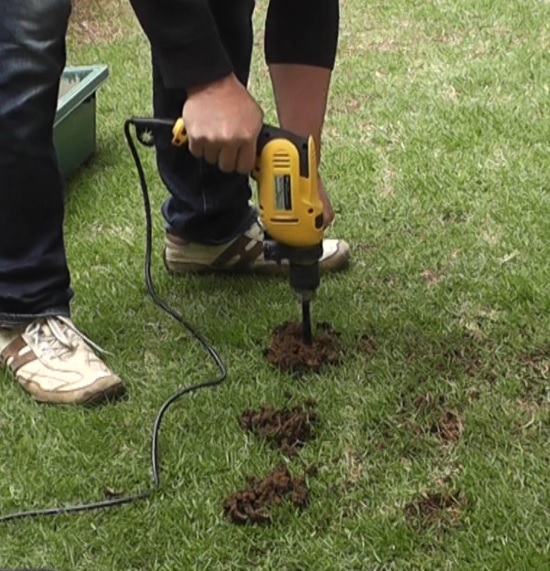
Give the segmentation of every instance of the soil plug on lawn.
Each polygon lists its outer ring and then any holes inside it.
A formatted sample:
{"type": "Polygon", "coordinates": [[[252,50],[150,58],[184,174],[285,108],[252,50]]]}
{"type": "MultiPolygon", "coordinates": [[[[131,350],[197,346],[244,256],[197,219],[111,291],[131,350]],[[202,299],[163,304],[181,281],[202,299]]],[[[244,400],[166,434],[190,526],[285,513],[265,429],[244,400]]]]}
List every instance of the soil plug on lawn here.
{"type": "Polygon", "coordinates": [[[298,322],[285,322],[273,330],[270,346],[263,352],[267,361],[283,371],[299,375],[308,372],[319,372],[324,366],[339,364],[341,360],[341,351],[339,341],[339,335],[329,323],[320,323],[317,327],[317,331],[312,344],[304,343],[302,323],[298,322]]]}
{"type": "Polygon", "coordinates": [[[313,425],[317,422],[318,416],[314,409],[315,403],[309,400],[304,407],[296,406],[290,409],[286,408],[277,410],[266,404],[262,405],[258,411],[252,410],[244,410],[239,419],[239,423],[242,429],[253,433],[265,439],[273,445],[277,447],[287,456],[296,455],[306,442],[314,439],[313,425]]]}
{"type": "Polygon", "coordinates": [[[224,513],[233,524],[266,524],[272,521],[271,515],[267,508],[273,505],[279,504],[286,500],[298,507],[305,507],[308,502],[309,491],[306,484],[306,477],[303,475],[293,478],[285,464],[280,464],[263,479],[255,477],[248,477],[248,487],[244,490],[239,491],[224,501],[223,506],[224,513]]]}

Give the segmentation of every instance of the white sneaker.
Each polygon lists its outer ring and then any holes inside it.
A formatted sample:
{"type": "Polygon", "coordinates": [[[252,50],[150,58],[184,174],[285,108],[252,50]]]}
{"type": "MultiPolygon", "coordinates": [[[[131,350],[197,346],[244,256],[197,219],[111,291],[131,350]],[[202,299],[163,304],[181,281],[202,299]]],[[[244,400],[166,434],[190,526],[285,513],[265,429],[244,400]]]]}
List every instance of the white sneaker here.
{"type": "MultiPolygon", "coordinates": [[[[164,261],[169,273],[176,274],[210,272],[214,271],[262,273],[288,275],[288,262],[283,260],[281,264],[264,258],[263,245],[264,234],[262,228],[258,222],[254,222],[244,233],[226,244],[216,245],[205,245],[187,241],[168,232],[165,235],[164,261]]],[[[320,272],[337,272],[347,267],[350,256],[350,247],[346,241],[339,239],[323,239],[323,255],[319,262],[320,272]]]]}
{"type": "Polygon", "coordinates": [[[22,330],[0,331],[0,335],[5,344],[0,354],[0,363],[5,365],[23,387],[36,401],[60,404],[94,404],[121,396],[125,391],[123,383],[92,350],[101,350],[82,334],[68,318],[59,316],[37,319],[22,330]]]}

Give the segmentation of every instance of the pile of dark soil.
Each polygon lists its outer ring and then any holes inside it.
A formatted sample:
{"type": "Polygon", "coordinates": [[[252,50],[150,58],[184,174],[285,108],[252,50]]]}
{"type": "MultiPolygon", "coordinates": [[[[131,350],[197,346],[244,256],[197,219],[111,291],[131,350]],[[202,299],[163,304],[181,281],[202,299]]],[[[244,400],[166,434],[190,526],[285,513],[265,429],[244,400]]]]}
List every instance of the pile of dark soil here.
{"type": "MultiPolygon", "coordinates": [[[[343,358],[339,342],[339,335],[329,323],[321,323],[317,325],[312,345],[305,344],[302,337],[302,324],[298,322],[286,322],[274,328],[270,345],[263,353],[267,361],[284,372],[296,374],[311,372],[318,373],[324,366],[339,364],[343,358]]],[[[223,502],[224,515],[233,523],[238,524],[271,523],[271,516],[268,507],[288,500],[297,507],[307,506],[309,493],[304,475],[293,478],[285,464],[281,463],[263,479],[253,476],[248,476],[248,487],[235,493],[223,502]]],[[[296,455],[306,442],[315,438],[313,427],[318,420],[313,401],[306,401],[303,407],[299,406],[277,409],[264,403],[259,410],[244,410],[238,419],[241,428],[265,439],[288,456],[296,455]]]]}
{"type": "Polygon", "coordinates": [[[223,506],[224,513],[233,524],[263,524],[271,522],[271,516],[267,508],[270,506],[279,504],[286,500],[298,507],[305,507],[308,502],[309,491],[307,487],[304,475],[293,478],[285,464],[280,464],[263,479],[252,477],[248,477],[248,487],[244,490],[239,491],[224,501],[223,506]]]}
{"type": "Polygon", "coordinates": [[[276,410],[268,405],[262,405],[259,411],[251,410],[244,410],[239,419],[239,423],[242,429],[253,433],[265,439],[278,448],[287,456],[292,456],[297,454],[307,441],[314,439],[313,425],[317,422],[318,416],[314,409],[315,403],[311,401],[307,401],[304,408],[298,406],[276,410]]]}
{"type": "Polygon", "coordinates": [[[326,365],[340,364],[342,358],[338,335],[329,323],[321,323],[317,325],[312,345],[304,344],[302,337],[302,322],[285,322],[273,330],[271,344],[264,352],[267,361],[283,371],[298,374],[309,372],[318,372],[326,365]]]}

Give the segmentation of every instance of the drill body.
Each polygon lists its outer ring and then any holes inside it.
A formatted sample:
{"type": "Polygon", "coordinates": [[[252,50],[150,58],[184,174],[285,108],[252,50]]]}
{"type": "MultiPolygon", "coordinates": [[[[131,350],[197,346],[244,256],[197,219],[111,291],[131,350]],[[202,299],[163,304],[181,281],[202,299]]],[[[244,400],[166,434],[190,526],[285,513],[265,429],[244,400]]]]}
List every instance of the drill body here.
{"type": "Polygon", "coordinates": [[[323,206],[318,193],[317,157],[313,137],[304,138],[287,131],[269,126],[264,126],[258,140],[256,167],[252,174],[258,185],[258,200],[261,220],[265,235],[264,244],[264,256],[268,259],[276,261],[288,260],[290,284],[302,303],[310,301],[320,283],[319,261],[323,253],[323,206]]]}
{"type": "MultiPolygon", "coordinates": [[[[302,305],[304,330],[304,339],[311,344],[311,325],[309,304],[320,284],[319,262],[323,254],[323,207],[318,190],[317,155],[314,140],[311,136],[306,138],[282,129],[264,125],[257,142],[257,158],[252,178],[257,181],[260,216],[264,232],[264,258],[280,263],[288,259],[290,284],[302,305]]],[[[176,122],[153,118],[133,118],[139,140],[144,145],[153,146],[156,132],[172,127],[172,143],[176,146],[184,146],[188,141],[183,119],[179,118],[176,122]]]]}

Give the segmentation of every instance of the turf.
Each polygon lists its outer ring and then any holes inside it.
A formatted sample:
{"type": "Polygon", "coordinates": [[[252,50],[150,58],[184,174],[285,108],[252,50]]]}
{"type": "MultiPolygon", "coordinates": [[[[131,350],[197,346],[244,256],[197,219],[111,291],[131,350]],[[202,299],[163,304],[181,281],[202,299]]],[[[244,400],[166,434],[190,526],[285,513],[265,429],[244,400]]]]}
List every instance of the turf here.
{"type": "MultiPolygon", "coordinates": [[[[550,63],[549,2],[528,0],[400,0],[376,3],[342,0],[341,43],[326,125],[322,171],[338,215],[332,233],[350,241],[354,262],[347,273],[324,279],[313,309],[314,320],[331,322],[349,353],[345,364],[298,380],[271,367],[262,354],[274,326],[300,316],[285,280],[215,277],[176,279],[164,273],[160,256],[163,225],[158,211],[166,194],[156,174],[153,152],[143,149],[155,215],[153,273],[160,294],[204,334],[225,358],[230,374],[223,386],[184,398],[166,415],[161,434],[162,489],[150,500],[110,511],[16,522],[0,526],[0,567],[48,566],[66,570],[260,569],[264,570],[549,569],[550,310],[549,220],[550,63]],[[276,505],[270,526],[236,526],[223,518],[222,502],[251,476],[265,474],[284,458],[281,453],[238,427],[241,411],[267,403],[277,407],[314,398],[320,420],[316,438],[287,463],[294,475],[316,466],[309,478],[310,502],[306,509],[276,505]]],[[[150,485],[149,443],[151,426],[158,408],[178,387],[211,378],[216,372],[195,342],[149,300],[143,283],[144,213],[136,173],[121,130],[126,116],[152,113],[148,46],[124,4],[99,0],[86,9],[79,1],[69,37],[69,64],[108,63],[111,75],[98,94],[98,145],[96,158],[71,180],[67,190],[66,238],[74,289],[73,315],[77,325],[109,352],[108,361],[126,380],[130,396],[125,402],[92,410],[38,406],[1,371],[0,512],[103,498],[106,488],[131,494],[150,485]]],[[[257,40],[251,89],[274,121],[274,107],[261,52],[261,28],[264,4],[257,11],[257,40]]]]}

